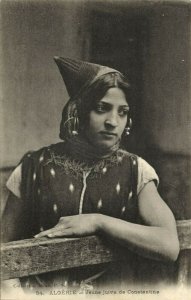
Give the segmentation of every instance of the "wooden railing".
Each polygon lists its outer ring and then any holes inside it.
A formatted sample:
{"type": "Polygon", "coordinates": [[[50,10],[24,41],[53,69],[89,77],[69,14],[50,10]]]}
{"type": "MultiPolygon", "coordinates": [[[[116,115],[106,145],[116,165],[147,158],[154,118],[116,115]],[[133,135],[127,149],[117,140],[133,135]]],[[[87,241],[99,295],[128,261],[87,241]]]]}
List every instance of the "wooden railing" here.
{"type": "MultiPolygon", "coordinates": [[[[20,277],[71,268],[92,265],[114,261],[123,259],[124,249],[112,250],[110,246],[104,241],[102,239],[95,236],[91,236],[87,237],[64,239],[66,238],[49,239],[45,238],[37,239],[31,239],[11,242],[2,244],[1,263],[2,261],[2,275],[3,279],[19,278],[20,277]]],[[[177,221],[177,228],[181,249],[179,257],[178,283],[185,284],[188,282],[188,277],[191,273],[190,256],[191,244],[191,220],[186,220],[184,221],[177,221]]]]}

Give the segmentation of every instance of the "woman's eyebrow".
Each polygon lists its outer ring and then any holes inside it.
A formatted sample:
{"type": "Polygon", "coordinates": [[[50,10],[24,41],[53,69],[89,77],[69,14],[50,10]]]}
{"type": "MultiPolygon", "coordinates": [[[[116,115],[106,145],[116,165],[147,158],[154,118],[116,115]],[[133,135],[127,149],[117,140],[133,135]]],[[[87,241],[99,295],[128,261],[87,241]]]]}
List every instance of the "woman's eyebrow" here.
{"type": "Polygon", "coordinates": [[[101,101],[103,100],[100,101],[96,104],[100,105],[98,104],[103,104],[105,106],[110,106],[108,107],[112,106],[112,104],[106,101],[101,101]]]}
{"type": "Polygon", "coordinates": [[[119,109],[124,109],[129,110],[129,106],[127,105],[121,105],[120,104],[119,109]]]}
{"type": "Polygon", "coordinates": [[[120,105],[120,107],[125,108],[129,108],[129,105],[120,105]]]}
{"type": "MultiPolygon", "coordinates": [[[[101,100],[97,103],[99,104],[100,103],[105,105],[112,106],[112,104],[106,101],[102,100],[101,100]]],[[[124,108],[129,108],[129,105],[127,104],[123,105],[119,105],[119,107],[124,108]]]]}

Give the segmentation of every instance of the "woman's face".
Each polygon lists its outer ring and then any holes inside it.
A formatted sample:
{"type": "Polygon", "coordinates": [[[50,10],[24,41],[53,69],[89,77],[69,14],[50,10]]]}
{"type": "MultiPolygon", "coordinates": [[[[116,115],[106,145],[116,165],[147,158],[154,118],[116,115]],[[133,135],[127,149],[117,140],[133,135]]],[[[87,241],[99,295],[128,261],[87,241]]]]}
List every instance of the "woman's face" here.
{"type": "Polygon", "coordinates": [[[85,132],[87,138],[91,144],[102,149],[108,149],[115,145],[119,141],[124,130],[127,122],[127,117],[129,108],[124,92],[120,88],[114,87],[108,90],[103,98],[98,102],[96,104],[94,109],[90,111],[89,120],[89,126],[85,132]]]}

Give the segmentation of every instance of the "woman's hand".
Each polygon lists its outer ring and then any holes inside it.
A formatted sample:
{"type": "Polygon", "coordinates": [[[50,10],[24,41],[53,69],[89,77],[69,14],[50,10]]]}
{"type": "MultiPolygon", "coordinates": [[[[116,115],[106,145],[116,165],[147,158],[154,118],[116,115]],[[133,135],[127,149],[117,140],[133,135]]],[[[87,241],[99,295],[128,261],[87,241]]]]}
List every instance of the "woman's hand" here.
{"type": "Polygon", "coordinates": [[[65,217],[60,218],[58,224],[53,228],[40,233],[34,237],[41,237],[45,236],[52,237],[78,237],[96,234],[98,232],[102,235],[104,235],[135,252],[147,258],[167,261],[176,261],[179,251],[179,244],[174,216],[168,207],[159,195],[153,182],[149,182],[141,191],[138,197],[138,204],[139,214],[144,224],[137,224],[105,215],[101,214],[83,214],[65,217]]]}
{"type": "Polygon", "coordinates": [[[47,236],[51,238],[58,237],[79,237],[83,236],[92,235],[96,233],[98,229],[99,223],[99,214],[82,214],[78,215],[62,217],[60,218],[58,224],[54,227],[48,230],[42,232],[34,236],[37,238],[47,236]]]}

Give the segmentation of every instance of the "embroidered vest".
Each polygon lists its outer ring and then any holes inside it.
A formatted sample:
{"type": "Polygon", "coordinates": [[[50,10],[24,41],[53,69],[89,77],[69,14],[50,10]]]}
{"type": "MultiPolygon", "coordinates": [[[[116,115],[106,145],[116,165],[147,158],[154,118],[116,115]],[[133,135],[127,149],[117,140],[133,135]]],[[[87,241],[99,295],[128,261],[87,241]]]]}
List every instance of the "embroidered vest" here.
{"type": "MultiPolygon", "coordinates": [[[[64,143],[58,143],[31,153],[26,154],[22,160],[22,175],[21,194],[25,204],[25,213],[26,220],[25,229],[25,235],[21,238],[30,238],[41,231],[46,230],[56,225],[60,217],[85,213],[99,213],[137,223],[138,210],[137,207],[137,177],[138,169],[136,156],[120,149],[110,157],[99,161],[95,165],[89,166],[84,163],[70,158],[70,153],[67,153],[64,143]]],[[[131,263],[134,259],[131,253],[127,251],[128,263],[120,262],[115,263],[104,266],[96,266],[92,269],[84,268],[82,273],[80,270],[59,271],[21,279],[22,287],[29,285],[36,286],[50,286],[55,282],[64,284],[69,282],[73,286],[73,280],[80,282],[93,274],[100,272],[104,274],[98,278],[96,284],[107,285],[117,284],[116,279],[121,282],[128,277],[128,281],[133,280],[133,273],[131,263]]]]}
{"type": "Polygon", "coordinates": [[[85,213],[99,213],[126,220],[132,222],[136,222],[137,218],[137,160],[136,156],[120,149],[109,158],[101,160],[91,167],[87,166],[82,162],[71,160],[65,150],[64,143],[59,143],[42,149],[38,151],[25,155],[22,161],[22,178],[21,193],[25,202],[28,225],[26,236],[28,238],[41,231],[46,230],[56,225],[60,217],[85,213]]]}

